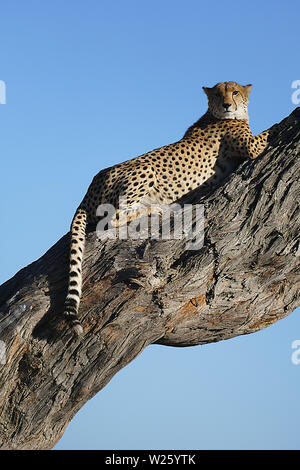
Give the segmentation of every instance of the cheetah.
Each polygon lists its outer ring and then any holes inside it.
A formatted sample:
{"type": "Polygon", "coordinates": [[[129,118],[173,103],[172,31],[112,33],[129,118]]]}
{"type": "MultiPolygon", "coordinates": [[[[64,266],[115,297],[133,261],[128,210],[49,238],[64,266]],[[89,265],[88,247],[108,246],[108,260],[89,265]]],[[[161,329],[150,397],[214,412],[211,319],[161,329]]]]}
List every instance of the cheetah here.
{"type": "MultiPolygon", "coordinates": [[[[213,188],[234,171],[243,159],[255,159],[267,145],[269,130],[253,137],[249,127],[248,108],[249,96],[252,85],[241,86],[234,81],[216,83],[212,88],[202,87],[208,98],[208,108],[206,113],[188,129],[180,140],[101,171],[93,179],[72,220],[70,232],[71,236],[70,245],[69,278],[64,314],[72,326],[75,333],[79,335],[84,333],[78,317],[78,312],[81,294],[82,276],[81,270],[85,241],[86,224],[96,224],[99,219],[96,214],[96,209],[100,204],[109,203],[116,207],[120,196],[126,196],[128,209],[137,204],[171,204],[190,191],[202,185],[213,188]]],[[[119,207],[115,222],[116,226],[122,208],[119,207]]]]}

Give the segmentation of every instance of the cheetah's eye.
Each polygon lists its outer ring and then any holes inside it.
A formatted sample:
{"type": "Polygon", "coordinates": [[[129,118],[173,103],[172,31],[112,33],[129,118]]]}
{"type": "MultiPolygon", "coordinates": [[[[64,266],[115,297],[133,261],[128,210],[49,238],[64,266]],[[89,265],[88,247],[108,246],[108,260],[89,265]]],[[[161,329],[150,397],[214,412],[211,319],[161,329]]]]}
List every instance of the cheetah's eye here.
{"type": "Polygon", "coordinates": [[[233,91],[233,95],[236,95],[240,93],[237,91],[233,91]]]}

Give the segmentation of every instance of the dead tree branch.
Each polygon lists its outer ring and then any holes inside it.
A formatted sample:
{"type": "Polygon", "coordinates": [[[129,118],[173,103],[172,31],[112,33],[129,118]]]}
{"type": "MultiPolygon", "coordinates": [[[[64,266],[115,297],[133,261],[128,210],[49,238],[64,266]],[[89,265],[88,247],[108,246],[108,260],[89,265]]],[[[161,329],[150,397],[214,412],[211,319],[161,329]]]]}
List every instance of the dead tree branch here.
{"type": "Polygon", "coordinates": [[[300,221],[299,200],[300,161],[299,156],[299,108],[282,122],[268,148],[257,160],[244,162],[232,176],[218,189],[204,198],[198,189],[185,201],[203,202],[205,206],[205,234],[203,248],[196,250],[186,250],[185,240],[108,240],[100,243],[94,230],[88,234],[83,270],[84,281],[80,315],[84,329],[84,338],[75,339],[61,317],[66,290],[69,235],[64,236],[41,258],[22,270],[0,287],[0,336],[2,351],[0,370],[0,441],[2,448],[19,449],[47,449],[53,447],[76,412],[112,378],[114,374],[136,357],[148,345],[154,342],[170,346],[187,346],[204,344],[258,331],[286,316],[299,306],[300,257],[299,238],[300,221]]]}

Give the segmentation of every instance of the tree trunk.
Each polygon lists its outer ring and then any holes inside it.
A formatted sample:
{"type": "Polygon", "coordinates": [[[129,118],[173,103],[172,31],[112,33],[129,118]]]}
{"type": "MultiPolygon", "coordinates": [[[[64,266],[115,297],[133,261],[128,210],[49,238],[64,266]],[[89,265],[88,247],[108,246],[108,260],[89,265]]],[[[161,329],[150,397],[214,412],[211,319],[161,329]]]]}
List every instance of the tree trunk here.
{"type": "Polygon", "coordinates": [[[258,331],[288,315],[300,304],[299,281],[300,250],[299,245],[300,216],[299,211],[299,127],[300,113],[298,108],[278,126],[274,126],[275,136],[264,153],[256,161],[246,161],[214,192],[205,196],[198,188],[182,202],[205,203],[205,224],[204,245],[196,250],[186,249],[186,240],[98,240],[95,230],[88,233],[83,267],[83,289],[80,311],[84,334],[81,338],[74,337],[62,316],[68,273],[69,234],[63,237],[41,258],[25,268],[0,287],[0,441],[2,448],[17,449],[48,449],[54,446],[77,411],[92,397],[109,382],[113,375],[137,356],[148,344],[155,343],[171,346],[189,346],[210,343],[258,331]]]}

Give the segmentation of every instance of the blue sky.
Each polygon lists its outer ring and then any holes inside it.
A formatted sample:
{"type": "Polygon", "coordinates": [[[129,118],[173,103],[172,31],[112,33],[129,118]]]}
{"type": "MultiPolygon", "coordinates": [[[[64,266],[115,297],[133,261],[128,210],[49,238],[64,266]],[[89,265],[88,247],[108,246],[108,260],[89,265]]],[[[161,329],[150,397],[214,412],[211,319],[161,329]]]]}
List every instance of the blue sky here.
{"type": "MultiPolygon", "coordinates": [[[[291,84],[299,78],[299,1],[213,2],[165,0],[140,1],[68,0],[61,1],[11,0],[1,3],[0,35],[1,50],[0,79],[6,83],[6,105],[0,105],[1,135],[1,177],[0,196],[3,224],[0,236],[1,269],[0,282],[4,282],[24,266],[38,258],[67,231],[75,209],[85,193],[93,176],[101,169],[181,138],[188,126],[206,111],[206,99],[201,86],[213,86],[217,81],[233,80],[243,84],[253,83],[249,108],[251,129],[255,134],[279,121],[294,109],[291,84]]],[[[79,412],[57,445],[56,449],[219,448],[299,448],[299,409],[300,367],[291,362],[291,342],[300,338],[299,311],[262,332],[211,345],[184,349],[151,346],[121,372],[79,412]]]]}

